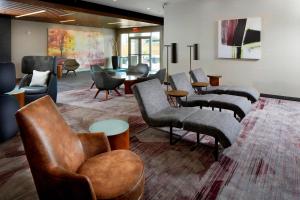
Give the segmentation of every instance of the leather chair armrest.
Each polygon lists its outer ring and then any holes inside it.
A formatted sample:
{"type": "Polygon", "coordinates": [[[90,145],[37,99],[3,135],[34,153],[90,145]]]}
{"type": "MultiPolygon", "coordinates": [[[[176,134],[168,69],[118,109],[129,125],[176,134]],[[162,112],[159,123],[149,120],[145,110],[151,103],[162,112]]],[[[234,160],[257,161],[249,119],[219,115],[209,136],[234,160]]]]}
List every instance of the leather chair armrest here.
{"type": "Polygon", "coordinates": [[[39,195],[45,195],[45,199],[51,199],[51,195],[54,195],[56,197],[62,197],[59,199],[69,199],[69,198],[78,200],[81,199],[96,200],[96,196],[92,185],[88,177],[74,173],[68,171],[60,167],[53,167],[48,170],[48,181],[51,180],[52,184],[50,183],[49,187],[52,187],[50,191],[52,191],[56,194],[48,194],[44,193],[39,195]]]}
{"type": "Polygon", "coordinates": [[[78,136],[81,142],[84,149],[85,154],[86,158],[89,158],[94,156],[98,154],[106,152],[111,151],[110,145],[107,136],[103,133],[80,133],[82,134],[78,134],[78,136]]]}

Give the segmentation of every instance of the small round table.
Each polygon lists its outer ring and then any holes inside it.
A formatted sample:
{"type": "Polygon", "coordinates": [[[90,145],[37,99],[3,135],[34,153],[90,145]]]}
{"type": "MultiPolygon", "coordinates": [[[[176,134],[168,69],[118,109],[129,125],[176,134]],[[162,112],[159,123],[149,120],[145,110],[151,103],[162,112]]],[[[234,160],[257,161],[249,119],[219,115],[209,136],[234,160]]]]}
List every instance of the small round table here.
{"type": "MultiPolygon", "coordinates": [[[[177,100],[177,98],[186,97],[186,101],[187,100],[188,92],[184,90],[169,90],[171,91],[166,91],[166,94],[170,97],[175,97],[177,100]]],[[[174,103],[176,107],[178,105],[174,103]]]]}
{"type": "Polygon", "coordinates": [[[116,119],[109,119],[107,120],[99,121],[94,123],[89,127],[89,131],[92,133],[99,132],[104,132],[108,138],[110,145],[112,150],[123,149],[129,149],[129,124],[126,122],[122,120],[116,119]]]}
{"type": "Polygon", "coordinates": [[[198,93],[201,93],[202,91],[202,87],[208,88],[206,87],[209,86],[209,83],[205,82],[195,82],[191,84],[193,85],[192,86],[197,89],[199,88],[198,93]]]}
{"type": "Polygon", "coordinates": [[[220,75],[207,75],[208,78],[209,76],[210,85],[213,86],[219,86],[220,84],[220,78],[222,78],[222,76],[220,75]]]}
{"type": "Polygon", "coordinates": [[[7,93],[6,94],[14,96],[17,100],[19,104],[19,105],[21,109],[25,104],[25,94],[24,89],[20,88],[17,86],[14,88],[15,89],[7,93]]]}

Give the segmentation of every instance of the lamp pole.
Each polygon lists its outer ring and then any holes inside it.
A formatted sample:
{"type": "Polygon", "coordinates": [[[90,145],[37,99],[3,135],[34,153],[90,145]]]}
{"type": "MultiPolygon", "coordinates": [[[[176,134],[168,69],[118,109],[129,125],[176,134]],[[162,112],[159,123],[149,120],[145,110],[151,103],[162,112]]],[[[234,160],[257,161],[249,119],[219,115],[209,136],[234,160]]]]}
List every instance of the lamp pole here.
{"type": "MultiPolygon", "coordinates": [[[[191,67],[192,63],[191,64],[192,60],[192,49],[194,45],[190,45],[186,46],[190,49],[189,50],[190,59],[189,62],[190,60],[189,65],[189,72],[191,71],[191,67]]],[[[190,83],[191,81],[191,74],[190,76],[190,83]]],[[[190,74],[191,73],[189,73],[189,74],[190,74]]]]}
{"type": "Polygon", "coordinates": [[[167,52],[167,82],[164,83],[167,85],[167,92],[169,88],[169,83],[170,85],[169,80],[169,48],[172,46],[170,45],[164,45],[165,48],[166,46],[167,52]]]}

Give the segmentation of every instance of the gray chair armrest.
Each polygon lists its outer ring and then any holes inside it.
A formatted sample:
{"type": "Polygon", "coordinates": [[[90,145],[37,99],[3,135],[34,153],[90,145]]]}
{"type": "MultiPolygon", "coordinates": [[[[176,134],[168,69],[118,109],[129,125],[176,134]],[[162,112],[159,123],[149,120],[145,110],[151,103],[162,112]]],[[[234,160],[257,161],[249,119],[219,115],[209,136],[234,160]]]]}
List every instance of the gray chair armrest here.
{"type": "Polygon", "coordinates": [[[20,88],[24,87],[29,86],[30,83],[32,78],[32,74],[28,74],[24,76],[21,80],[19,84],[19,88],[20,88]]]}

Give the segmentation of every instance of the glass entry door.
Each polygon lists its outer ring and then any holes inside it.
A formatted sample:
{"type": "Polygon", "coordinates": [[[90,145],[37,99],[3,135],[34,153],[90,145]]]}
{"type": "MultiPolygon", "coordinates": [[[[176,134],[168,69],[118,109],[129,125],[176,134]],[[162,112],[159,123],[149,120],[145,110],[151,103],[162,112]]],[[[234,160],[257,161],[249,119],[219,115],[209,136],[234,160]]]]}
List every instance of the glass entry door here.
{"type": "Polygon", "coordinates": [[[151,66],[151,37],[133,37],[129,38],[129,66],[134,66],[141,63],[146,64],[148,64],[148,66],[151,66]]]}

